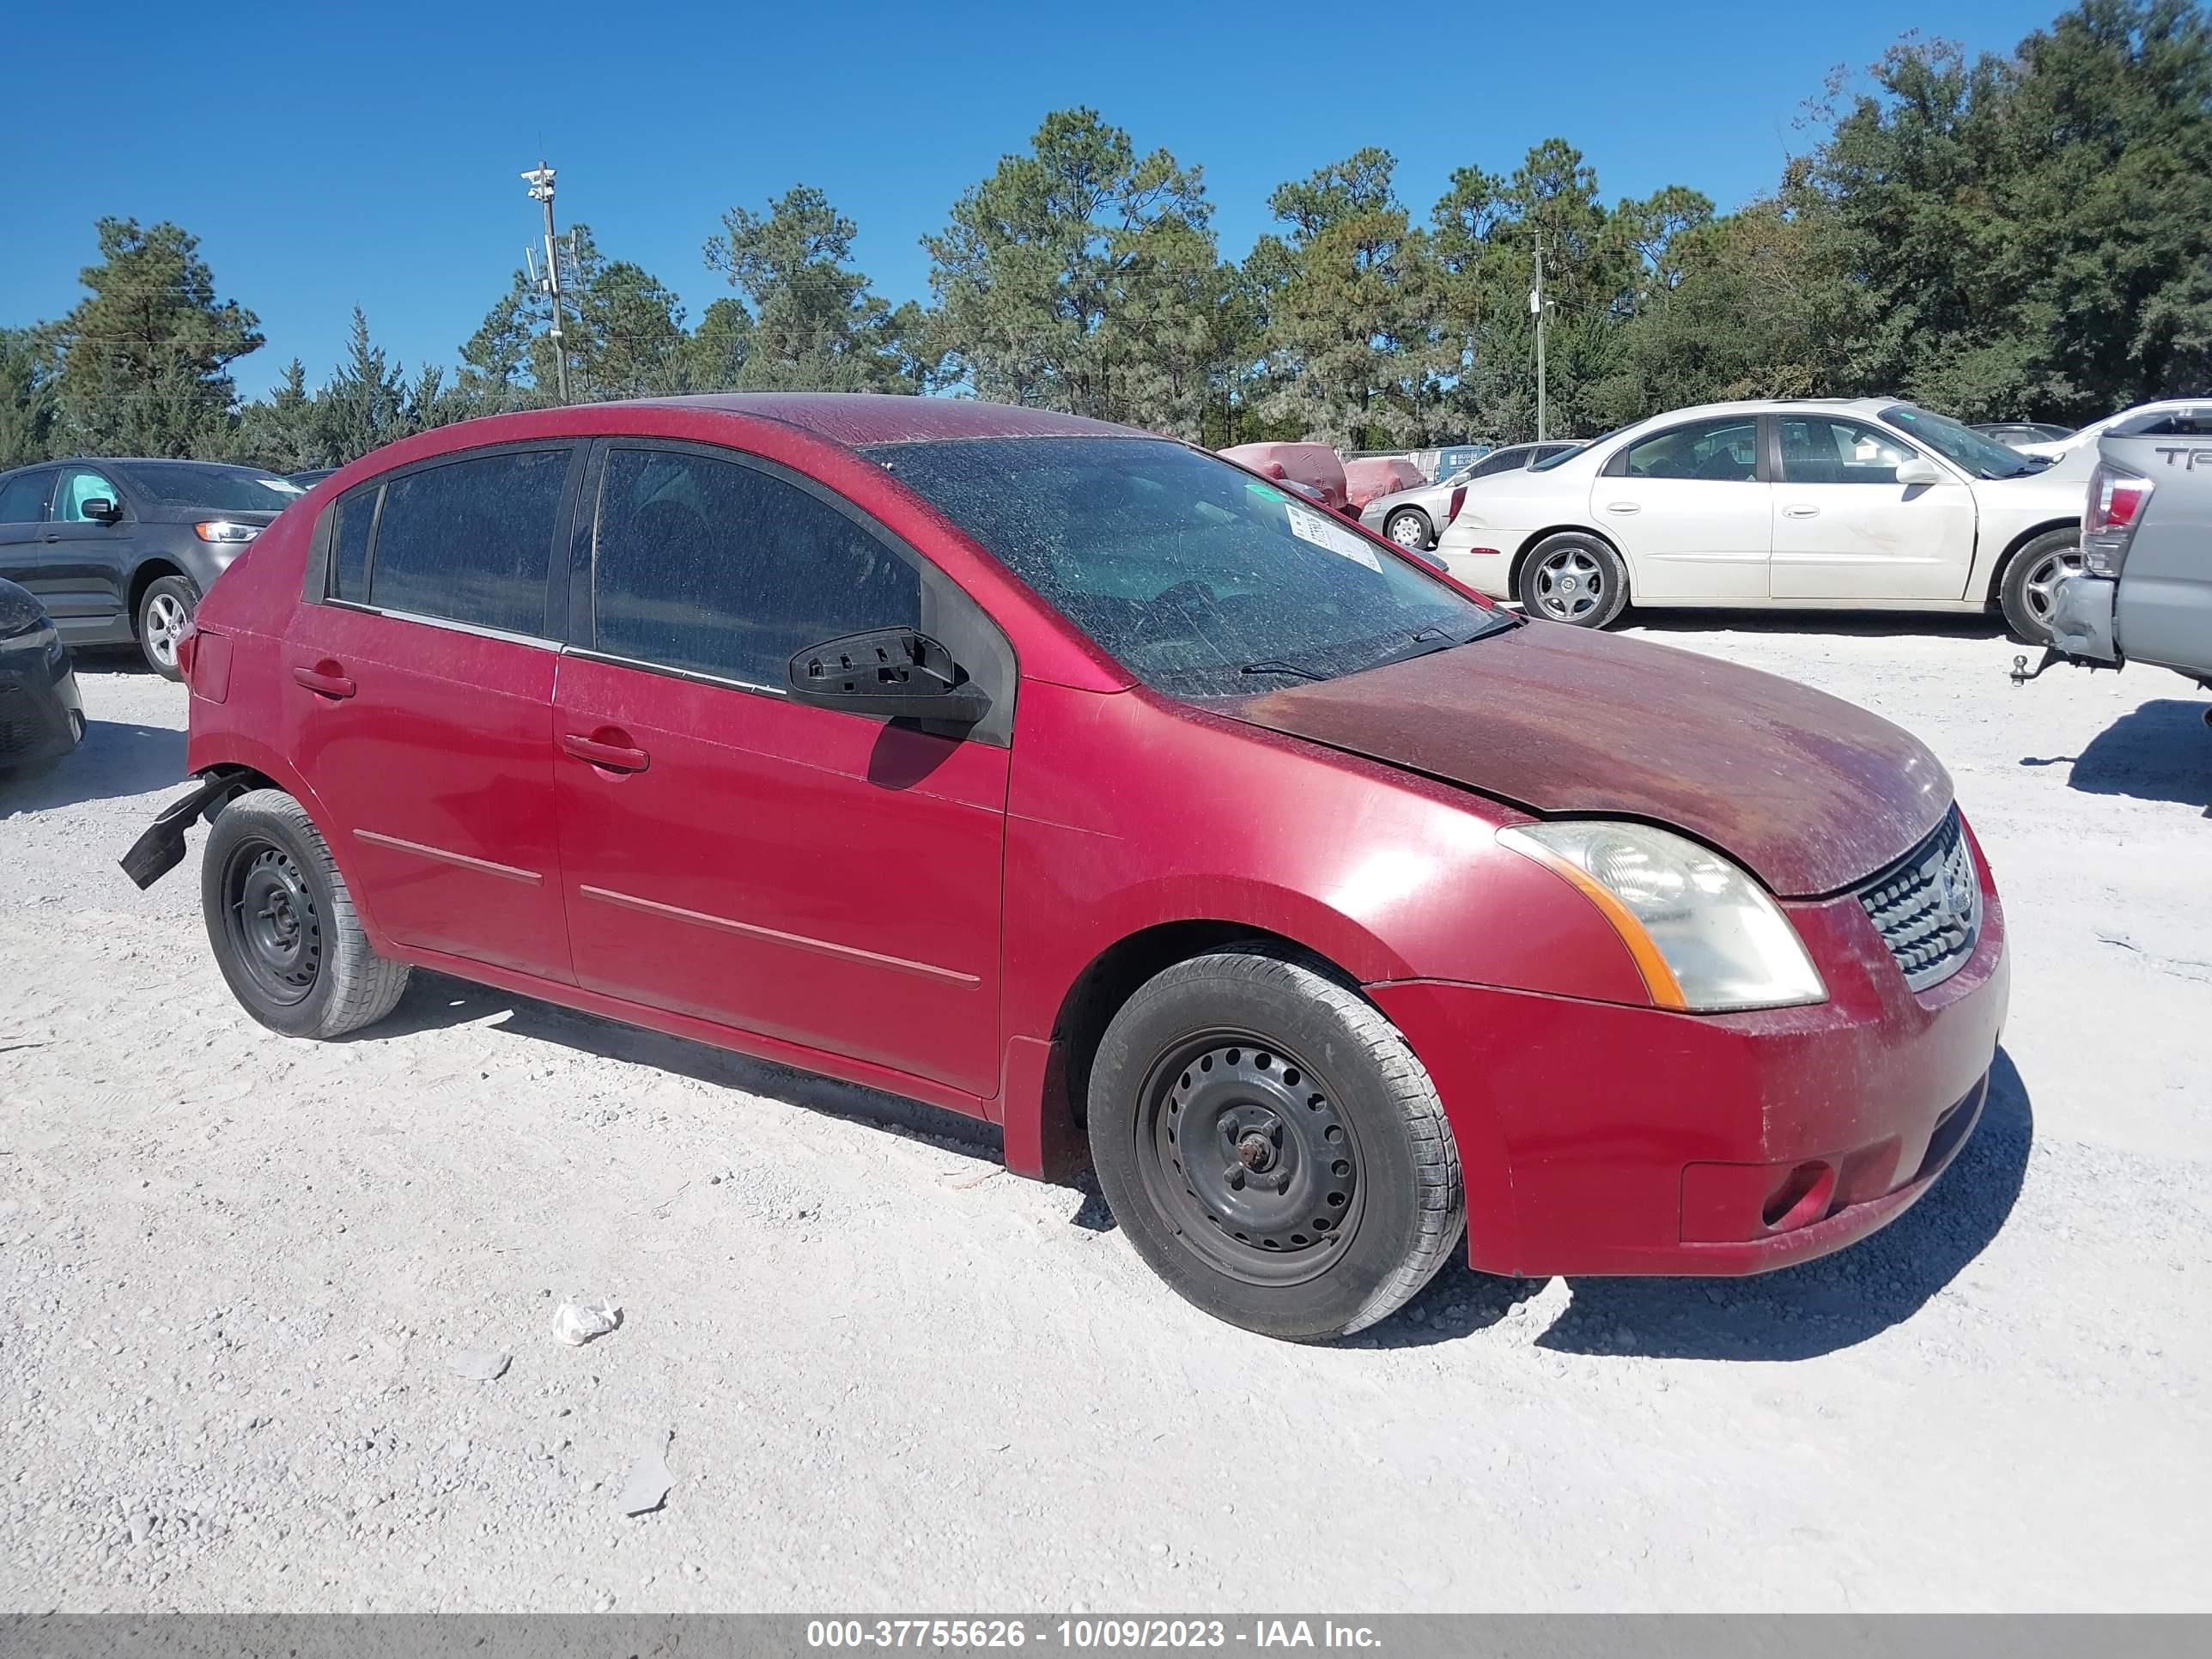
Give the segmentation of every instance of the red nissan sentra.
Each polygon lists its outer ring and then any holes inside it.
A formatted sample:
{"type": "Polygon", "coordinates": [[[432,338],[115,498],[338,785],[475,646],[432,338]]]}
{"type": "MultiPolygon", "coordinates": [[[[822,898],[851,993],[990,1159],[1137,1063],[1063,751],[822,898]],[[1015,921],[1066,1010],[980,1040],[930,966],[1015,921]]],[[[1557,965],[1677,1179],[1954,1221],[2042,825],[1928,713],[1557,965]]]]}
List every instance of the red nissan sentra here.
{"type": "Polygon", "coordinates": [[[265,531],[206,596],[185,647],[195,791],[167,809],[125,861],[143,884],[182,859],[185,823],[210,820],[201,887],[213,951],[247,1012],[280,1032],[330,1038],[388,1013],[415,964],[890,1091],[1000,1123],[1010,1169],[1037,1176],[1090,1158],[1130,1243],[1183,1296],[1229,1322],[1289,1339],[1356,1332],[1407,1301],[1465,1237],[1473,1267],[1509,1273],[1748,1273],[1808,1260],[1868,1235],[1920,1197],[1973,1131],[2006,1005],[2003,927],[1994,887],[1941,764],[1899,728],[1794,683],[1638,641],[1516,620],[1254,474],[1184,445],[1079,418],[963,401],[766,394],[608,404],[505,416],[414,437],[344,468],[265,531]]]}

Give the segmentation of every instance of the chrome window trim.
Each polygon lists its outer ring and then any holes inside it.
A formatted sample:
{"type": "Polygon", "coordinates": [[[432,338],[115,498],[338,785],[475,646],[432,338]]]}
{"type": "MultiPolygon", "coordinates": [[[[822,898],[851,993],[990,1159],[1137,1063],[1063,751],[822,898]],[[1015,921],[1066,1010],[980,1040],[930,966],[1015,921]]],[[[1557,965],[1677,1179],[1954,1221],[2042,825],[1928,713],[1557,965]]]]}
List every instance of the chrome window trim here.
{"type": "Polygon", "coordinates": [[[411,623],[473,636],[559,653],[565,648],[561,641],[541,636],[528,635],[446,618],[371,605],[331,597],[319,602],[328,607],[401,622],[411,623]]]}
{"type": "Polygon", "coordinates": [[[788,689],[709,674],[706,672],[645,659],[635,659],[571,644],[561,647],[563,654],[580,660],[650,673],[715,688],[754,693],[788,702],[788,689]]]}

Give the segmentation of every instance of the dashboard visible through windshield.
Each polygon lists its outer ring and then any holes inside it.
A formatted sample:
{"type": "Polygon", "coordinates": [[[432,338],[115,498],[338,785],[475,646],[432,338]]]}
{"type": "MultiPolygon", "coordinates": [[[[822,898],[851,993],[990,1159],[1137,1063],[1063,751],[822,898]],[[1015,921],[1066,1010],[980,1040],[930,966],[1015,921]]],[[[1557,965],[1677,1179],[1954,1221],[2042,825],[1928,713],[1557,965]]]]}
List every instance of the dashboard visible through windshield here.
{"type": "Polygon", "coordinates": [[[1888,424],[1921,441],[1976,477],[1990,480],[2025,476],[2040,471],[2048,464],[2046,459],[2029,457],[1954,420],[1911,405],[1895,405],[1881,410],[1881,418],[1888,424]]]}

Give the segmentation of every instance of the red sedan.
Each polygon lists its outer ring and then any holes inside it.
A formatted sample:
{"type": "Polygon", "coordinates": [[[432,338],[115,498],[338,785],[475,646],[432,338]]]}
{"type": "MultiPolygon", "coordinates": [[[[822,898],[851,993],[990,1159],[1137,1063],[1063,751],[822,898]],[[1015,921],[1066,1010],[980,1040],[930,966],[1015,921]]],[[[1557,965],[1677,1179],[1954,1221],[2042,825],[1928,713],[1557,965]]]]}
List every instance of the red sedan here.
{"type": "Polygon", "coordinates": [[[508,415],[414,437],[343,468],[260,536],[207,594],[185,644],[194,792],[167,810],[125,861],[143,884],[182,859],[185,823],[209,818],[202,891],[213,951],[246,1011],[281,1032],[330,1038],[388,1013],[415,964],[894,1091],[1000,1123],[1011,1169],[1044,1176],[1089,1153],[1125,1236],[1177,1291],[1228,1321],[1286,1338],[1327,1339],[1380,1321],[1416,1292],[1464,1238],[1474,1267],[1516,1273],[1745,1273],[1810,1258],[1869,1234],[1926,1191],[1974,1127],[2005,1008],[2004,928],[1991,880],[1939,763],[1897,727],[1792,683],[1641,642],[1517,620],[1258,476],[1184,445],[1079,418],[961,401],[766,394],[619,404],[508,415]]]}

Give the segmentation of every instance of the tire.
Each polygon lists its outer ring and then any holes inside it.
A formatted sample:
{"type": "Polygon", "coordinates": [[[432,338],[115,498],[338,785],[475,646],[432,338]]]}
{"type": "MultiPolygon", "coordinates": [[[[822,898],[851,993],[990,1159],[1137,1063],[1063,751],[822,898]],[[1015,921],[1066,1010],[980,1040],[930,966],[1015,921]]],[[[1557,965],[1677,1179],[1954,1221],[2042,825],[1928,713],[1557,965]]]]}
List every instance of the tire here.
{"type": "Polygon", "coordinates": [[[170,575],[155,579],[141,597],[136,618],[136,635],[146,662],[158,673],[173,682],[183,678],[175,655],[175,644],[195,611],[200,595],[191,582],[184,576],[170,575]]]}
{"type": "Polygon", "coordinates": [[[2008,629],[2017,639],[2033,645],[2047,645],[2054,638],[2050,621],[2053,589],[2059,576],[2081,570],[2079,528],[2068,526],[2042,533],[2021,546],[2008,562],[2000,585],[2000,605],[2008,629]]]}
{"type": "Polygon", "coordinates": [[[1394,511],[1385,521],[1384,532],[1387,538],[1401,546],[1424,551],[1434,544],[1435,533],[1428,515],[1421,508],[1409,507],[1394,511]]]}
{"type": "Polygon", "coordinates": [[[1255,945],[1177,963],[1145,983],[1109,1023],[1090,1073],[1087,1125],[1094,1165],[1109,1205],[1137,1252],[1178,1294],[1214,1316],[1258,1334],[1298,1341],[1327,1340],[1372,1326],[1412,1299],[1455,1251],[1465,1227],[1464,1198],[1456,1148],[1427,1072],[1396,1030],[1355,990],[1310,961],[1255,945]]]}
{"type": "Polygon", "coordinates": [[[391,1012],[409,982],[409,965],[380,957],[370,945],[328,846],[299,801],[281,791],[261,788],[240,796],[216,813],[203,857],[203,913],[218,963],[236,999],[258,1022],[284,1035],[328,1039],[368,1025],[391,1012]]]}
{"type": "Polygon", "coordinates": [[[1525,556],[1516,582],[1516,592],[1528,616],[1587,628],[1603,629],[1620,617],[1629,602],[1628,573],[1619,554],[1601,538],[1581,532],[1564,532],[1547,538],[1525,556]]]}

